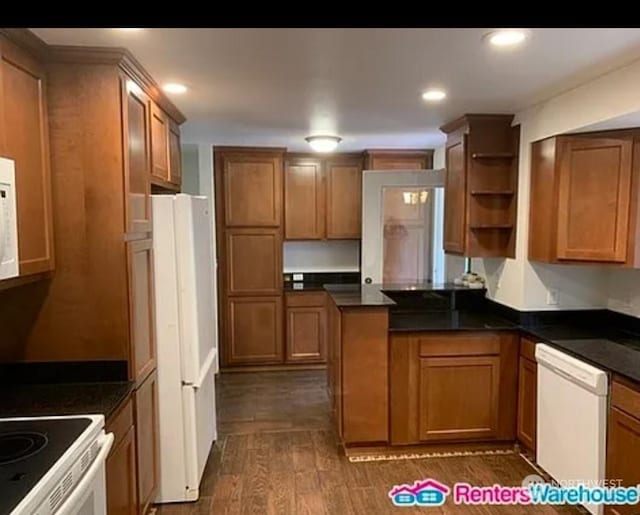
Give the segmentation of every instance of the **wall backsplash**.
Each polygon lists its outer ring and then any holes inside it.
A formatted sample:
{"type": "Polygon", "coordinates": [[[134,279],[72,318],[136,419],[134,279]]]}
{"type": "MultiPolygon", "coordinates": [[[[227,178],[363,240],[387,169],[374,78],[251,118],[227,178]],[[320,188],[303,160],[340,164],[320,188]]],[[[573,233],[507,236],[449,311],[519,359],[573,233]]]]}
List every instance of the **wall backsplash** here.
{"type": "Polygon", "coordinates": [[[283,248],[283,258],[284,272],[347,272],[360,270],[360,242],[356,240],[324,240],[322,241],[285,241],[283,248]]]}

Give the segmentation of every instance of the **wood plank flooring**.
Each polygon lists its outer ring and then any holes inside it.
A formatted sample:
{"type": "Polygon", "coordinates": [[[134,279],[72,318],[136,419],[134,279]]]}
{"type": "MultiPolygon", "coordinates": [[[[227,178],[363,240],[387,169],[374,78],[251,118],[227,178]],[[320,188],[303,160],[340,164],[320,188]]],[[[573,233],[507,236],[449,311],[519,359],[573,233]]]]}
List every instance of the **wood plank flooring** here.
{"type": "Polygon", "coordinates": [[[331,426],[329,402],[325,387],[326,379],[324,371],[302,372],[273,372],[222,374],[217,382],[219,438],[211,452],[201,485],[201,499],[196,503],[158,506],[158,515],[206,515],[213,514],[280,515],[345,515],[401,513],[405,514],[426,513],[434,514],[523,515],[578,514],[582,510],[566,507],[476,507],[456,506],[450,502],[439,508],[393,508],[386,492],[394,485],[432,477],[449,484],[463,480],[476,485],[519,485],[532,470],[518,455],[469,457],[358,463],[350,463],[341,453],[331,426]]]}

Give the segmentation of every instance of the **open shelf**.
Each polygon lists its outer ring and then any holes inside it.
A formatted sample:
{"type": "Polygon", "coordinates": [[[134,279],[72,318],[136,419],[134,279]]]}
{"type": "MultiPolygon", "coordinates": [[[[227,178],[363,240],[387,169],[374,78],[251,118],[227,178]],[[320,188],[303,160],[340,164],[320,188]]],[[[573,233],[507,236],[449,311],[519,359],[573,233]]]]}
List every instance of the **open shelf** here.
{"type": "Polygon", "coordinates": [[[480,152],[472,153],[471,157],[474,159],[482,159],[484,158],[489,159],[493,158],[506,159],[511,159],[515,157],[515,154],[511,152],[496,152],[492,153],[480,152]]]}
{"type": "Polygon", "coordinates": [[[515,194],[514,190],[472,190],[470,193],[475,196],[488,195],[511,196],[515,194]]]}
{"type": "Polygon", "coordinates": [[[513,229],[513,224],[471,224],[469,228],[473,230],[496,229],[513,229]]]}

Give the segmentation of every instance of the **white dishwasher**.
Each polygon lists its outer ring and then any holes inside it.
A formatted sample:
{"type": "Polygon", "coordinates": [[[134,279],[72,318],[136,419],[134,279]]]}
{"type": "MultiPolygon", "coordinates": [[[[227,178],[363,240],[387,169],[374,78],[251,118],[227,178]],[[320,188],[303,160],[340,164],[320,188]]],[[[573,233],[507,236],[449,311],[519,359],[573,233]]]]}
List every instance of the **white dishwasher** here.
{"type": "MultiPolygon", "coordinates": [[[[605,458],[608,380],[605,372],[544,344],[537,344],[535,354],[538,365],[537,394],[537,464],[558,482],[574,485],[581,483],[587,486],[602,486],[605,475],[605,458]]],[[[586,510],[595,515],[602,514],[604,506],[586,505],[586,510]]]]}

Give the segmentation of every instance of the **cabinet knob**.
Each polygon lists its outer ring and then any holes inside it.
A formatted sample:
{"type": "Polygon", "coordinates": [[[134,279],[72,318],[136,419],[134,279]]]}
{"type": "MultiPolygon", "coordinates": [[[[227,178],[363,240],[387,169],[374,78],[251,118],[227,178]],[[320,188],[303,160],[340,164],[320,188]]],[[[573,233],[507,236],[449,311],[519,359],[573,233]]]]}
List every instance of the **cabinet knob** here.
{"type": "Polygon", "coordinates": [[[371,284],[372,282],[372,278],[370,277],[366,277],[364,281],[366,285],[367,284],[371,284]]]}

